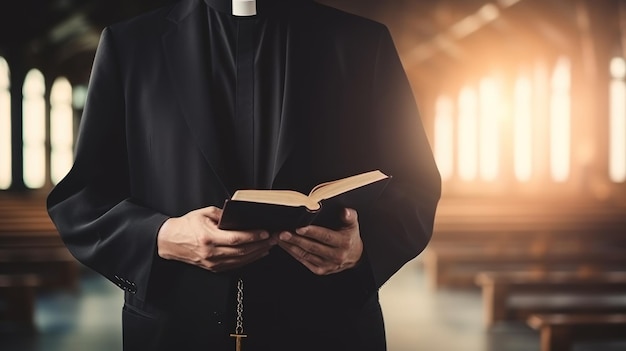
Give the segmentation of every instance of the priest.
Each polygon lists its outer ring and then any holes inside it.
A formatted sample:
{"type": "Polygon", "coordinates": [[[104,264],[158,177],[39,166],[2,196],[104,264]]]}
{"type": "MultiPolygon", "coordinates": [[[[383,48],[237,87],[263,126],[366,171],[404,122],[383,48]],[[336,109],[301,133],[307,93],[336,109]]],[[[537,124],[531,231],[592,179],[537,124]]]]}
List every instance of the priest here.
{"type": "Polygon", "coordinates": [[[385,332],[377,291],[394,273],[423,250],[431,237],[436,206],[440,195],[440,180],[409,83],[387,28],[381,24],[307,0],[183,0],[104,29],[93,66],[76,148],[74,167],[48,196],[48,210],[67,247],[78,260],[119,286],[126,294],[122,314],[124,350],[382,351],[386,349],[385,332]],[[317,184],[377,169],[393,178],[376,200],[336,211],[335,225],[317,224],[271,233],[265,227],[247,231],[230,231],[218,229],[223,203],[238,189],[289,189],[307,193],[317,184]]]}

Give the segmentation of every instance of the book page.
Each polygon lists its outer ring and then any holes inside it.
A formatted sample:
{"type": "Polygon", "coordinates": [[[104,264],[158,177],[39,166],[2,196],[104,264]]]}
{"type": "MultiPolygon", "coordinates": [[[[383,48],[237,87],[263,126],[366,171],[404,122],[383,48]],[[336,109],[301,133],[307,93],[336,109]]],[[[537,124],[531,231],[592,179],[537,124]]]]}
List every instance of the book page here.
{"type": "Polygon", "coordinates": [[[234,193],[231,200],[244,201],[271,204],[290,206],[294,207],[305,206],[311,211],[317,211],[321,206],[321,201],[386,178],[389,177],[381,172],[376,170],[337,180],[323,183],[315,187],[308,196],[299,192],[290,190],[257,190],[251,189],[239,190],[234,193]]]}
{"type": "Polygon", "coordinates": [[[383,179],[388,178],[388,176],[378,170],[368,172],[345,178],[320,184],[314,188],[310,193],[309,196],[314,202],[318,203],[324,199],[328,199],[346,192],[383,179]]]}
{"type": "Polygon", "coordinates": [[[296,191],[286,190],[238,190],[233,195],[231,199],[233,200],[282,205],[295,207],[304,206],[308,208],[309,210],[314,211],[320,208],[320,204],[316,201],[303,194],[296,191]]]}

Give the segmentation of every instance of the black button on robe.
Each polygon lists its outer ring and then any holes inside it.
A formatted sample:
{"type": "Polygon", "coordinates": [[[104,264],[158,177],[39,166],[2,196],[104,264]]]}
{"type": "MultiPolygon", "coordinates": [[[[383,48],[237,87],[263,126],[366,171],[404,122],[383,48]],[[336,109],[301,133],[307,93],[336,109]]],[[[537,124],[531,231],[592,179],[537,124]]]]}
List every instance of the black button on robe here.
{"type": "Polygon", "coordinates": [[[436,205],[440,194],[440,180],[407,79],[387,29],[380,24],[305,0],[259,0],[257,17],[237,18],[230,16],[229,0],[182,0],[177,3],[104,29],[95,59],[77,145],[74,168],[48,197],[49,212],[69,250],[82,262],[117,284],[120,280],[134,288],[126,290],[123,323],[125,350],[233,350],[235,340],[227,336],[234,331],[236,277],[243,276],[245,283],[245,329],[244,350],[354,351],[385,350],[384,329],[376,290],[403,265],[421,252],[430,238],[436,205]],[[198,207],[222,206],[226,198],[241,186],[284,188],[307,192],[316,184],[379,168],[394,178],[377,202],[356,209],[365,250],[363,262],[356,268],[328,276],[316,276],[276,246],[267,257],[235,272],[217,274],[183,263],[161,259],[156,251],[156,234],[167,217],[180,216],[198,207]]]}

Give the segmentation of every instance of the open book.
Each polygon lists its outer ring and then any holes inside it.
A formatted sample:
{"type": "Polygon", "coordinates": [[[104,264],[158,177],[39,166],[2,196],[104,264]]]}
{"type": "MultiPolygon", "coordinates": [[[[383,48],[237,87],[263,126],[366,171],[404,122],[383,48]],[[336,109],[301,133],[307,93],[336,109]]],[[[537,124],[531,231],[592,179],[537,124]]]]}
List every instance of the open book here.
{"type": "Polygon", "coordinates": [[[337,215],[337,210],[347,207],[355,207],[374,200],[382,192],[390,177],[378,170],[368,172],[320,184],[313,188],[308,195],[293,190],[238,190],[233,195],[224,205],[222,217],[219,223],[219,228],[232,230],[263,229],[272,231],[293,229],[317,222],[321,225],[331,226],[332,217],[337,215]]]}

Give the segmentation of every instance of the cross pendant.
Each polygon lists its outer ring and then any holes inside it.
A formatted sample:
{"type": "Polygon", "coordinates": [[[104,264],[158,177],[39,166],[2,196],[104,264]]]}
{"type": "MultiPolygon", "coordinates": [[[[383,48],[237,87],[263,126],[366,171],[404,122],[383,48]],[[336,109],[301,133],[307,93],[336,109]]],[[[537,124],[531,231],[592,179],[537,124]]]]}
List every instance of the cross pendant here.
{"type": "Polygon", "coordinates": [[[240,339],[247,337],[247,335],[243,334],[230,334],[230,336],[236,338],[236,351],[241,351],[242,340],[240,339]]]}

